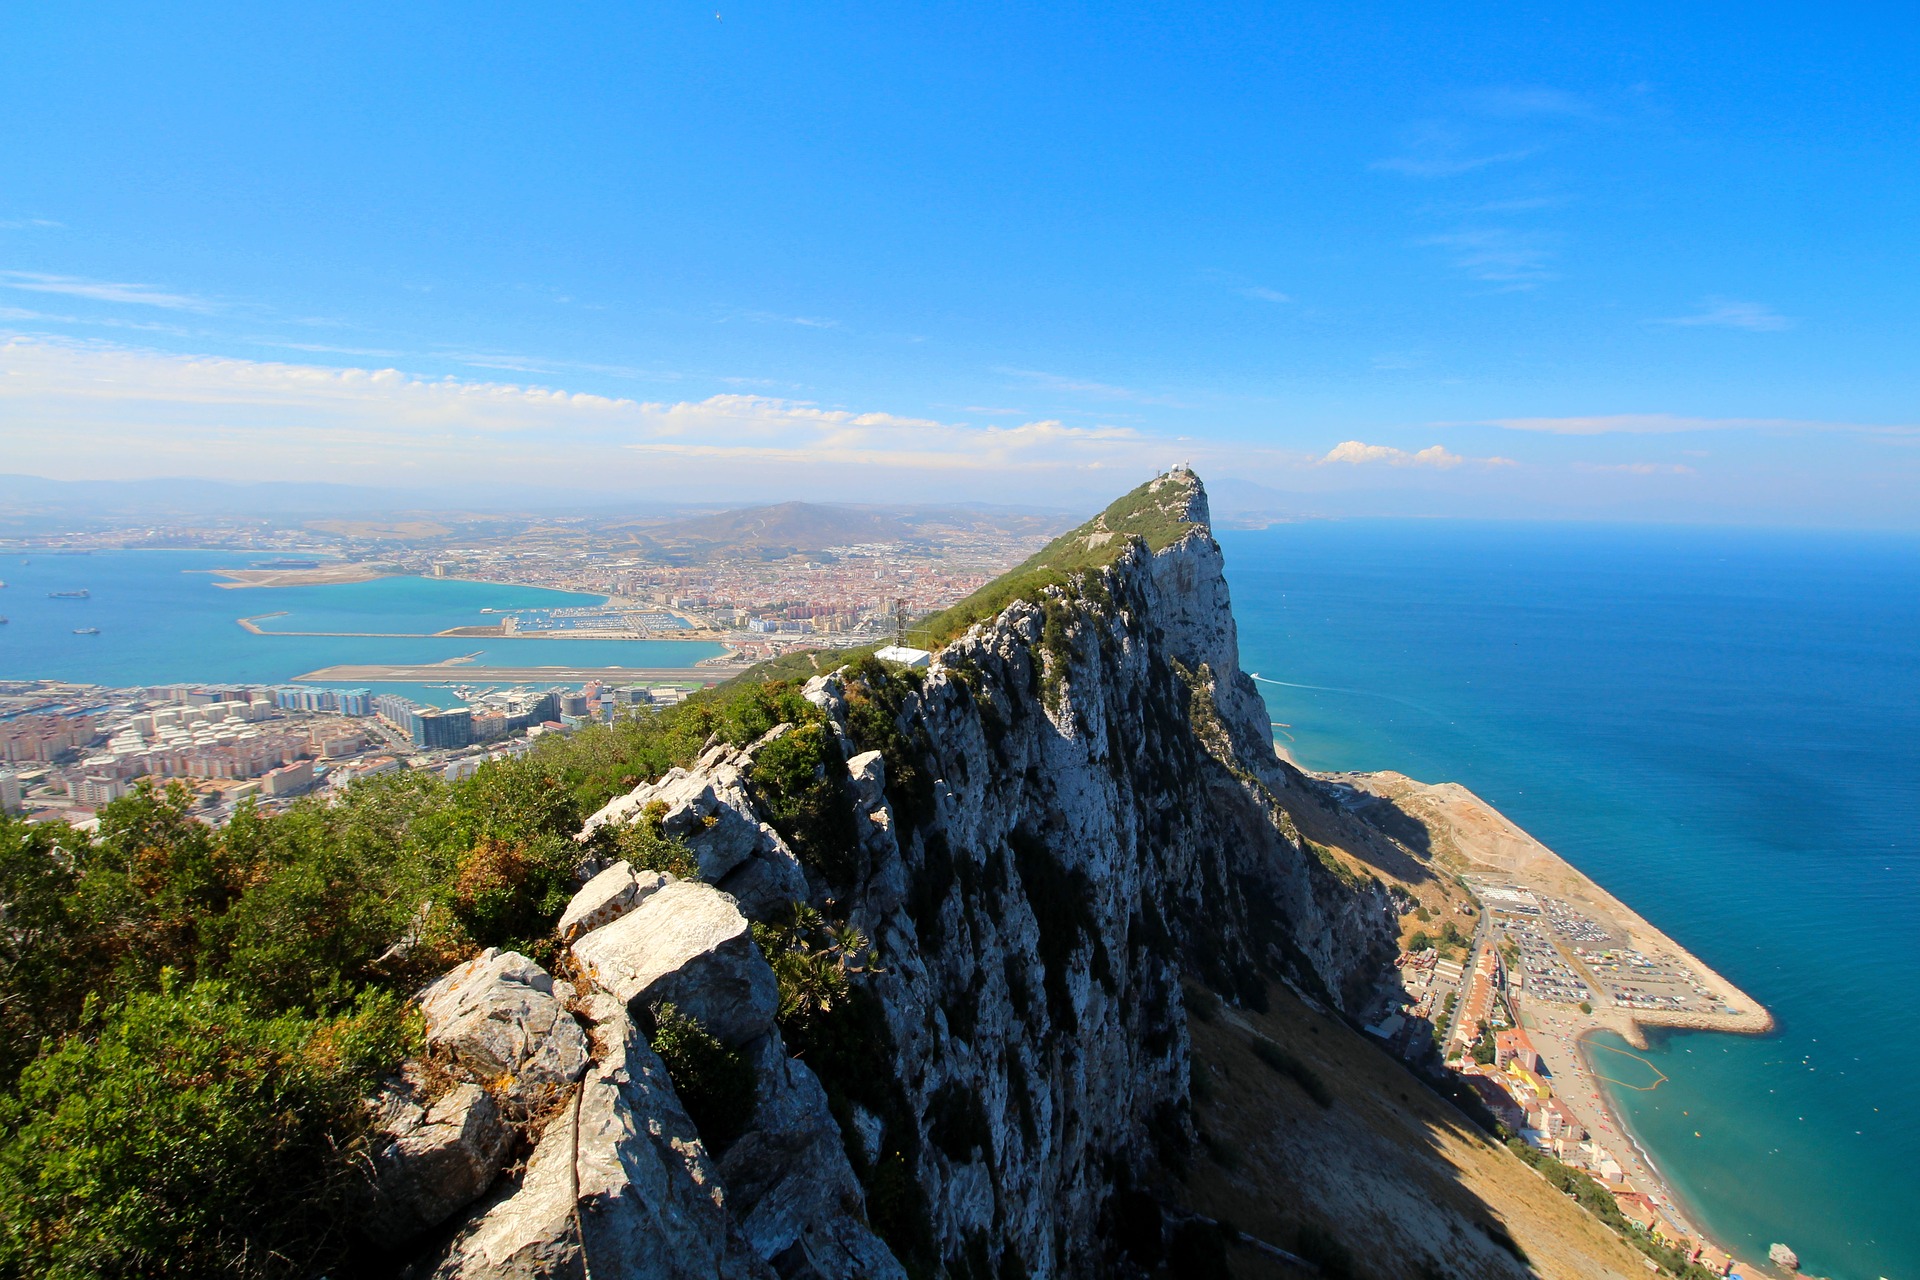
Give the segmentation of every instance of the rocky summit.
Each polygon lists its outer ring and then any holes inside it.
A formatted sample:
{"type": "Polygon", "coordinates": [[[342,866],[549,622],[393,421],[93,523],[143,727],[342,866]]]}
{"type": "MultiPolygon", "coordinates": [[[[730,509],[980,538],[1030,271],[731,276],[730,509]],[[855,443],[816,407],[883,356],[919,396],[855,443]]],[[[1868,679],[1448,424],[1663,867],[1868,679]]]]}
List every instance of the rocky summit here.
{"type": "MultiPolygon", "coordinates": [[[[816,711],[737,748],[716,741],[692,765],[644,782],[591,816],[580,836],[579,894],[561,917],[551,975],[523,955],[485,953],[427,987],[428,1050],[379,1113],[390,1134],[368,1218],[416,1276],[839,1277],[1144,1275],[1242,1236],[1194,1209],[1181,1180],[1197,1146],[1194,1005],[1255,1016],[1275,994],[1335,1024],[1392,959],[1396,906],[1380,880],[1343,874],[1304,841],[1294,815],[1328,802],[1275,752],[1261,699],[1239,667],[1235,623],[1200,481],[1179,468],[1135,492],[966,604],[926,622],[927,667],[815,655],[798,704],[816,711]],[[643,867],[613,856],[622,847],[673,847],[680,861],[643,867]],[[500,1133],[510,1120],[527,1154],[513,1163],[500,1133]]],[[[1264,1266],[1325,1269],[1290,1250],[1264,1244],[1264,1266]]],[[[1496,1275],[1513,1264],[1481,1239],[1477,1257],[1496,1275]]]]}

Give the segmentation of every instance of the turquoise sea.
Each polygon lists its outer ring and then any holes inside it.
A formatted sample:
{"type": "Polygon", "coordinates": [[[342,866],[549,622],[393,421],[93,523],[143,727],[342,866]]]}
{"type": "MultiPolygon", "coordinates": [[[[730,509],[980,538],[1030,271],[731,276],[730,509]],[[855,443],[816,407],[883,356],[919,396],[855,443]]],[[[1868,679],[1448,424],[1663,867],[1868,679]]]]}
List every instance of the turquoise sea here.
{"type": "MultiPolygon", "coordinates": [[[[421,663],[474,654],[481,665],[686,666],[722,650],[702,642],[255,635],[238,625],[237,618],[284,612],[257,625],[276,631],[423,633],[497,621],[479,610],[598,605],[604,597],[518,586],[408,577],[304,588],[221,589],[208,569],[246,567],[272,554],[205,551],[132,551],[73,556],[26,553],[0,555],[0,617],[0,679],[44,678],[127,686],[189,681],[276,682],[339,663],[421,663]],[[89,590],[86,600],[50,599],[49,591],[89,590]],[[75,635],[79,627],[98,627],[99,635],[75,635]]],[[[440,702],[445,696],[413,686],[393,687],[440,702]]]]}
{"type": "Polygon", "coordinates": [[[1775,1240],[1792,1245],[1809,1274],[1855,1280],[1920,1278],[1920,1108],[1913,1082],[1920,1028],[1920,540],[1892,536],[1355,520],[1222,533],[1246,670],[1257,672],[1280,739],[1308,768],[1388,770],[1466,784],[1773,1010],[1781,1026],[1768,1038],[1668,1032],[1647,1055],[1670,1080],[1652,1092],[1617,1091],[1627,1121],[1703,1227],[1752,1262],[1775,1240]]]}

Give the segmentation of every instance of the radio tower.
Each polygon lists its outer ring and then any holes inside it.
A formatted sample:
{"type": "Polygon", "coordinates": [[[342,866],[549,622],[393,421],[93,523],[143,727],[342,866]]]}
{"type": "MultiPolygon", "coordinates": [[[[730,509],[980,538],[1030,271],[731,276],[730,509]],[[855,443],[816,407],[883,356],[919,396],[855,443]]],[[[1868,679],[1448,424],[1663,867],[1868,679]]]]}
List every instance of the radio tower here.
{"type": "Polygon", "coordinates": [[[895,642],[896,646],[904,648],[906,643],[908,615],[906,602],[904,598],[895,598],[893,611],[896,634],[895,642]]]}

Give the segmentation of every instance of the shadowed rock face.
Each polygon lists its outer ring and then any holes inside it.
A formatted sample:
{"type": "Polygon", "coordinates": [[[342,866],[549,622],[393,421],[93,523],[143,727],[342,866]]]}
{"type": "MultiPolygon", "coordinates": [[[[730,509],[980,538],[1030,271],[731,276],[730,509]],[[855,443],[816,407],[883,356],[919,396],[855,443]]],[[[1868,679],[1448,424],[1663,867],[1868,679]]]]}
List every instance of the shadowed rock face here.
{"type": "Polygon", "coordinates": [[[1100,1215],[1120,1169],[1144,1175],[1158,1153],[1185,1140],[1190,1061],[1181,980],[1188,973],[1229,995],[1261,1000],[1265,978],[1282,975],[1329,1004],[1359,993],[1391,950],[1392,916],[1384,891],[1343,887],[1301,844],[1285,806],[1306,801],[1298,780],[1275,755],[1263,703],[1238,666],[1237,636],[1199,482],[1178,472],[1160,482],[1191,530],[1155,555],[1134,543],[1095,581],[1008,610],[948,646],[922,680],[894,673],[882,692],[840,675],[813,680],[807,692],[842,734],[863,857],[856,883],[814,886],[816,899],[835,898],[878,945],[887,971],[871,979],[893,1041],[890,1071],[919,1127],[914,1174],[927,1195],[938,1253],[953,1257],[981,1239],[998,1267],[1010,1250],[1030,1274],[1104,1275],[1100,1215]],[[899,736],[884,762],[856,751],[881,744],[855,739],[859,704],[886,705],[899,736]]]}
{"type": "Polygon", "coordinates": [[[491,1097],[476,1085],[463,1084],[426,1106],[405,1083],[395,1081],[376,1100],[372,1170],[371,1206],[363,1222],[368,1235],[383,1247],[396,1247],[449,1219],[488,1190],[505,1159],[511,1136],[491,1097]]]}

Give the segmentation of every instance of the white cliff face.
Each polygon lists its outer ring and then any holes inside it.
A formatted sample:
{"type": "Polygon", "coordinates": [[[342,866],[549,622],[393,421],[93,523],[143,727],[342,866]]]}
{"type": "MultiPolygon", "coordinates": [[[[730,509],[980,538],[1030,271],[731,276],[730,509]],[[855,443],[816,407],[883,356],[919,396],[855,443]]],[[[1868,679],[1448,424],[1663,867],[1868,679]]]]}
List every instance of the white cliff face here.
{"type": "MultiPolygon", "coordinates": [[[[745,749],[722,747],[604,807],[588,825],[652,820],[693,847],[707,885],[668,884],[637,896],[618,874],[584,894],[568,917],[579,975],[612,1010],[670,997],[751,1058],[756,1090],[753,1125],[717,1158],[688,1159],[672,1190],[690,1223],[723,1205],[726,1226],[698,1267],[751,1254],[785,1276],[878,1276],[961,1268],[970,1274],[1092,1276],[1110,1273],[1102,1216],[1117,1185],[1147,1177],[1189,1141],[1190,1054],[1183,983],[1205,984],[1230,1000],[1263,1003],[1268,981],[1281,978],[1335,1007],[1362,988],[1390,952],[1394,919],[1383,890],[1345,887],[1301,846],[1286,805],[1311,801],[1273,751],[1263,704],[1242,672],[1222,564],[1197,480],[1175,471],[1153,491],[1192,526],[1156,554],[1133,542],[1110,567],[1012,607],[948,645],[925,673],[867,665],[810,681],[805,696],[825,714],[838,847],[823,860],[818,829],[792,846],[817,850],[804,868],[762,809],[754,759],[782,730],[745,749]],[[772,972],[740,918],[766,920],[800,897],[873,939],[880,957],[828,1035],[772,1019],[772,972]]],[[[499,1205],[461,1239],[490,1260],[547,1256],[528,1222],[556,1220],[547,1137],[523,1181],[526,1215],[499,1205]]],[[[609,1037],[603,1025],[588,1083],[622,1069],[637,1081],[659,1066],[637,1031],[609,1037]]],[[[671,1102],[670,1087],[645,1096],[628,1082],[620,1093],[638,1113],[671,1102]]],[[[640,1216],[604,1239],[652,1230],[640,1216]]],[[[600,1202],[622,1202],[611,1173],[600,1202]]]]}
{"type": "MultiPolygon", "coordinates": [[[[1261,1001],[1266,977],[1284,977],[1334,1004],[1376,970],[1391,936],[1386,898],[1342,887],[1301,846],[1283,804],[1303,795],[1273,751],[1264,706],[1242,673],[1219,549],[1203,525],[1155,556],[1129,549],[1096,587],[1014,607],[946,648],[922,681],[894,672],[881,692],[851,673],[814,680],[808,692],[857,751],[860,701],[896,708],[905,760],[854,756],[849,767],[868,873],[857,886],[824,886],[879,945],[888,972],[871,980],[885,1011],[906,1109],[918,1119],[916,1170],[927,1195],[940,1254],[1013,1249],[1030,1275],[1100,1273],[1100,1259],[1085,1252],[1120,1167],[1141,1176],[1160,1150],[1184,1141],[1189,1065],[1182,976],[1236,997],[1261,1001]]],[[[1204,497],[1195,486],[1190,518],[1205,520],[1204,497]]]]}

